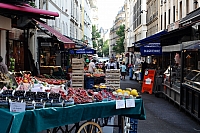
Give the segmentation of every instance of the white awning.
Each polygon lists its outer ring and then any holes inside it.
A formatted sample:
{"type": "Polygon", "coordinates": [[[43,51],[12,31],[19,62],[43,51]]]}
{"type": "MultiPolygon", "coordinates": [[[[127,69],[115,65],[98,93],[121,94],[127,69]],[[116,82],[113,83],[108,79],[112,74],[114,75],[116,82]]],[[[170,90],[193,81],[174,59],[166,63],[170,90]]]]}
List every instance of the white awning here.
{"type": "Polygon", "coordinates": [[[180,51],[185,48],[191,45],[193,45],[197,43],[200,43],[200,40],[194,40],[196,41],[192,41],[182,42],[182,44],[171,45],[167,46],[163,46],[162,48],[162,52],[171,52],[180,51]]]}
{"type": "Polygon", "coordinates": [[[178,44],[174,45],[164,46],[162,48],[162,52],[170,52],[181,51],[182,49],[182,44],[178,44]]]}

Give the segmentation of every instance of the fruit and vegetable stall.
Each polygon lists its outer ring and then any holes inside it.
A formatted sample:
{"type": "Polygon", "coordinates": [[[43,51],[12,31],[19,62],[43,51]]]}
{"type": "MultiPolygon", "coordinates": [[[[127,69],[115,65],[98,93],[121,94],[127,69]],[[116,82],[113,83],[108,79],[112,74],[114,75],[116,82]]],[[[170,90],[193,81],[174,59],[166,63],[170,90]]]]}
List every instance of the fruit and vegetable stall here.
{"type": "MultiPolygon", "coordinates": [[[[125,89],[127,90],[116,89],[112,89],[105,84],[101,84],[90,89],[66,87],[66,80],[61,79],[57,80],[49,78],[41,77],[35,77],[31,76],[31,73],[25,72],[18,73],[12,73],[10,77],[6,77],[6,75],[3,75],[2,80],[9,81],[8,84],[4,84],[0,92],[0,121],[1,125],[0,132],[8,132],[12,133],[21,132],[25,132],[34,133],[49,129],[55,129],[51,132],[57,132],[60,128],[63,131],[69,132],[67,125],[71,124],[75,124],[76,132],[80,133],[82,129],[85,130],[85,126],[90,125],[90,130],[93,130],[93,126],[95,126],[95,130],[99,130],[99,133],[103,132],[98,123],[93,121],[88,122],[89,120],[93,120],[99,118],[105,118],[116,115],[126,117],[143,120],[146,119],[145,111],[142,99],[137,90],[130,88],[125,89]],[[134,102],[134,106],[126,105],[129,99],[134,102]],[[77,124],[82,121],[88,121],[82,125],[77,124]]],[[[125,127],[120,124],[121,128],[125,127]]]]}

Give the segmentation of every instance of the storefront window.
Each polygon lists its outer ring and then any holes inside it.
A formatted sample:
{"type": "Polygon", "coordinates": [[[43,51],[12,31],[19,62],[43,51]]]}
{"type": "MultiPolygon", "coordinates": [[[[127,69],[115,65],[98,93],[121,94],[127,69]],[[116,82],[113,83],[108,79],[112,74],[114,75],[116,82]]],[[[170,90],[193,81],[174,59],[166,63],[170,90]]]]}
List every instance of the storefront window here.
{"type": "Polygon", "coordinates": [[[7,46],[7,62],[9,70],[14,72],[15,71],[19,71],[24,70],[24,48],[23,39],[24,41],[23,36],[23,31],[18,29],[13,28],[12,31],[9,32],[9,44],[7,46]]]}
{"type": "Polygon", "coordinates": [[[198,71],[200,71],[200,55],[198,54],[199,52],[199,50],[185,50],[184,53],[184,63],[185,61],[184,66],[184,77],[188,76],[192,74],[191,72],[193,72],[193,70],[198,71]]]}

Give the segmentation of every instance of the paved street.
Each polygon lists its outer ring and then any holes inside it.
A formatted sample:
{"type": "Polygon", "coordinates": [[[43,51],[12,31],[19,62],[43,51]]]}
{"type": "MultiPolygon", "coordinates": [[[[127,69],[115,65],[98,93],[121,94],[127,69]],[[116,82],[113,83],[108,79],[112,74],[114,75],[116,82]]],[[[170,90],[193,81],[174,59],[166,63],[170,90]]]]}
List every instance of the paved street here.
{"type": "MultiPolygon", "coordinates": [[[[163,98],[156,98],[154,94],[150,95],[146,93],[143,93],[142,96],[143,99],[146,112],[146,120],[139,120],[138,125],[138,133],[200,133],[200,125],[197,121],[193,120],[192,119],[191,117],[187,116],[184,112],[180,112],[178,108],[174,104],[163,98]]],[[[126,81],[121,81],[121,88],[124,89],[128,87],[135,88],[139,91],[141,91],[141,85],[137,82],[133,80],[129,80],[127,76],[126,81]]]]}

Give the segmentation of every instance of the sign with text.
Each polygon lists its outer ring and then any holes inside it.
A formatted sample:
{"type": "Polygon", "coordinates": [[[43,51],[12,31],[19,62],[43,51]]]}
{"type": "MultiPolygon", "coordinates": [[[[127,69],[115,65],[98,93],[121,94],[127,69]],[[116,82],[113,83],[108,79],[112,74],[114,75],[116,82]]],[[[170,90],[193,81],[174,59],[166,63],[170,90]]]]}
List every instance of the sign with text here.
{"type": "Polygon", "coordinates": [[[154,83],[155,75],[156,70],[152,69],[146,69],[144,75],[142,87],[142,92],[141,90],[142,93],[147,92],[150,94],[152,94],[153,88],[154,83]]]}
{"type": "Polygon", "coordinates": [[[126,99],[126,108],[136,107],[135,106],[135,99],[126,99]]]}
{"type": "Polygon", "coordinates": [[[95,53],[94,49],[80,49],[76,50],[70,50],[70,54],[95,54],[95,53]]]}
{"type": "Polygon", "coordinates": [[[10,105],[10,112],[24,112],[25,110],[26,103],[16,102],[11,102],[10,105]]]}
{"type": "Polygon", "coordinates": [[[141,46],[140,49],[141,55],[162,55],[162,46],[161,48],[160,43],[149,43],[149,44],[141,46]]]}
{"type": "Polygon", "coordinates": [[[125,101],[123,100],[116,100],[116,109],[120,109],[125,108],[125,101]]]}

